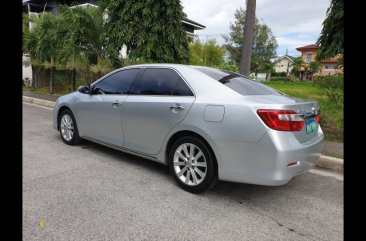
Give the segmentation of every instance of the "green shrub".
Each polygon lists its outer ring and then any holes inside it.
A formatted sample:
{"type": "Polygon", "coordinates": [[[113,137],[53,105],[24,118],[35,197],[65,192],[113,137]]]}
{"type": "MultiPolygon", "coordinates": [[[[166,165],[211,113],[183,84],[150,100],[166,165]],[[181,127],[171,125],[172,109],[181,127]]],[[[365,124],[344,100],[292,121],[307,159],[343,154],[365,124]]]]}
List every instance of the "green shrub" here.
{"type": "Polygon", "coordinates": [[[239,69],[235,64],[226,63],[222,64],[216,67],[223,70],[226,70],[234,72],[238,72],[239,70],[239,69]]]}
{"type": "Polygon", "coordinates": [[[286,77],[287,75],[287,73],[285,72],[275,72],[271,75],[274,77],[286,77]]]}
{"type": "Polygon", "coordinates": [[[318,84],[323,93],[328,97],[329,101],[337,106],[341,104],[343,104],[344,94],[344,85],[343,74],[335,74],[337,75],[320,76],[317,78],[315,83],[318,84]]]}
{"type": "Polygon", "coordinates": [[[320,87],[320,91],[328,98],[322,101],[324,113],[325,111],[327,115],[321,115],[322,120],[321,122],[324,132],[328,135],[328,139],[332,139],[339,140],[343,141],[343,123],[344,125],[343,113],[344,87],[344,83],[343,74],[335,74],[337,75],[319,76],[313,82],[320,87]]]}

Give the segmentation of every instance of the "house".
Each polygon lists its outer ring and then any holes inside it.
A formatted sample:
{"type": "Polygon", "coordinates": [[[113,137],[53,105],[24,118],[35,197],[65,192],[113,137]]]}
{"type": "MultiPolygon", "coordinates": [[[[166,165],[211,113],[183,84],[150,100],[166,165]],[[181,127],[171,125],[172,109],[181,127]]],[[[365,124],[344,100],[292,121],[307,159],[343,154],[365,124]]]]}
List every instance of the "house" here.
{"type": "Polygon", "coordinates": [[[229,63],[232,61],[232,56],[230,52],[225,48],[224,54],[223,57],[224,63],[228,64],[229,63]]]}
{"type": "Polygon", "coordinates": [[[337,65],[341,56],[339,53],[336,57],[326,60],[324,60],[320,61],[320,67],[319,75],[330,75],[339,73],[343,73],[343,67],[339,67],[338,69],[337,65]]]}
{"type": "Polygon", "coordinates": [[[301,57],[304,64],[302,64],[300,71],[300,79],[305,79],[309,80],[312,79],[313,75],[328,75],[340,73],[343,73],[343,68],[337,66],[338,61],[341,56],[339,54],[333,58],[319,61],[319,69],[316,73],[312,73],[309,68],[311,63],[317,61],[317,52],[319,47],[314,44],[310,44],[312,45],[308,45],[297,48],[295,49],[301,52],[301,57]]]}
{"type": "Polygon", "coordinates": [[[287,55],[287,52],[286,54],[274,61],[274,66],[273,68],[275,73],[278,73],[285,72],[287,75],[292,72],[291,71],[293,67],[294,63],[294,57],[287,55]]]}
{"type": "Polygon", "coordinates": [[[185,17],[184,17],[182,21],[183,26],[187,34],[191,36],[194,36],[194,31],[197,30],[201,30],[207,27],[205,27],[205,26],[196,22],[185,17]]]}
{"type": "MultiPolygon", "coordinates": [[[[97,0],[23,0],[22,2],[23,8],[23,12],[29,13],[31,15],[36,15],[45,11],[48,11],[54,13],[52,14],[57,14],[58,12],[57,4],[66,4],[68,5],[79,4],[83,6],[97,6],[97,0]]],[[[201,24],[187,18],[183,18],[182,23],[183,26],[187,34],[191,36],[194,36],[194,31],[197,30],[201,30],[207,27],[201,24]]]]}

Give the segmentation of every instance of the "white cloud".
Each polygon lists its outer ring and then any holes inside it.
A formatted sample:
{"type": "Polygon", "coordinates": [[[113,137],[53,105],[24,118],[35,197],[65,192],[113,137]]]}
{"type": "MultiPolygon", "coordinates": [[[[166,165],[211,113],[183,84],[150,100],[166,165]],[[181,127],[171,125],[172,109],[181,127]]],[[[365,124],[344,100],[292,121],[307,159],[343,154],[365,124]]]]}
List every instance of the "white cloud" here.
{"type": "Polygon", "coordinates": [[[296,51],[296,47],[297,48],[301,46],[308,45],[310,42],[311,44],[311,39],[293,39],[289,38],[277,37],[277,39],[279,46],[285,46],[287,47],[282,47],[276,51],[279,53],[277,54],[281,55],[285,54],[286,49],[288,49],[290,55],[299,55],[299,52],[296,51]]]}
{"type": "MultiPolygon", "coordinates": [[[[308,0],[304,1],[294,0],[257,0],[256,13],[257,18],[267,24],[272,30],[279,44],[278,54],[283,54],[284,49],[288,48],[290,53],[296,53],[295,48],[304,45],[315,43],[320,33],[325,16],[326,11],[329,5],[329,0],[308,0]]],[[[245,7],[245,0],[182,0],[181,2],[187,17],[206,26],[206,29],[195,32],[202,38],[216,38],[219,44],[225,43],[220,35],[229,33],[230,22],[234,22],[234,11],[240,7],[245,7]]]]}

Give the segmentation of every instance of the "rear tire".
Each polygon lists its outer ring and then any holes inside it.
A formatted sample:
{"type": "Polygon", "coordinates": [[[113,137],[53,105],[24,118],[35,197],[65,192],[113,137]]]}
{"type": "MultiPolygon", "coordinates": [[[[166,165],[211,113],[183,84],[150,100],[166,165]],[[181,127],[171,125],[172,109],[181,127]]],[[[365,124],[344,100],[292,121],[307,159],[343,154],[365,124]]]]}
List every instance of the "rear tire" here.
{"type": "Polygon", "coordinates": [[[67,109],[62,112],[59,118],[59,132],[62,139],[65,144],[70,145],[75,145],[80,144],[82,140],[79,135],[76,122],[74,117],[71,111],[67,109]]]}
{"type": "Polygon", "coordinates": [[[206,143],[197,137],[190,137],[181,137],[173,144],[169,154],[169,166],[175,180],[180,187],[185,190],[192,193],[199,193],[207,190],[213,187],[218,181],[215,162],[216,162],[214,157],[206,143]]]}

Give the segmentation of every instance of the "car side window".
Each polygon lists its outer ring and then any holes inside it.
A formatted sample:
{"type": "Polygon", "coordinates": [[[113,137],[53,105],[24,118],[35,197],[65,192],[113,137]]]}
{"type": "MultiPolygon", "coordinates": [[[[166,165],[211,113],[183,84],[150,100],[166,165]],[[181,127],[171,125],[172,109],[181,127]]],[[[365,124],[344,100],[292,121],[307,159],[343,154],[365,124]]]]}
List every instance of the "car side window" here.
{"type": "Polygon", "coordinates": [[[191,90],[184,81],[185,80],[181,79],[178,75],[178,80],[173,92],[173,95],[180,96],[193,96],[193,94],[191,90]]]}
{"type": "Polygon", "coordinates": [[[142,76],[136,85],[133,91],[133,94],[138,95],[182,95],[184,96],[189,95],[193,95],[189,88],[175,71],[170,69],[153,68],[151,69],[146,69],[142,76]]]}
{"type": "Polygon", "coordinates": [[[107,77],[96,84],[93,89],[94,94],[128,94],[128,93],[133,82],[136,78],[137,77],[139,72],[140,72],[140,69],[127,69],[115,73],[107,77]]]}

